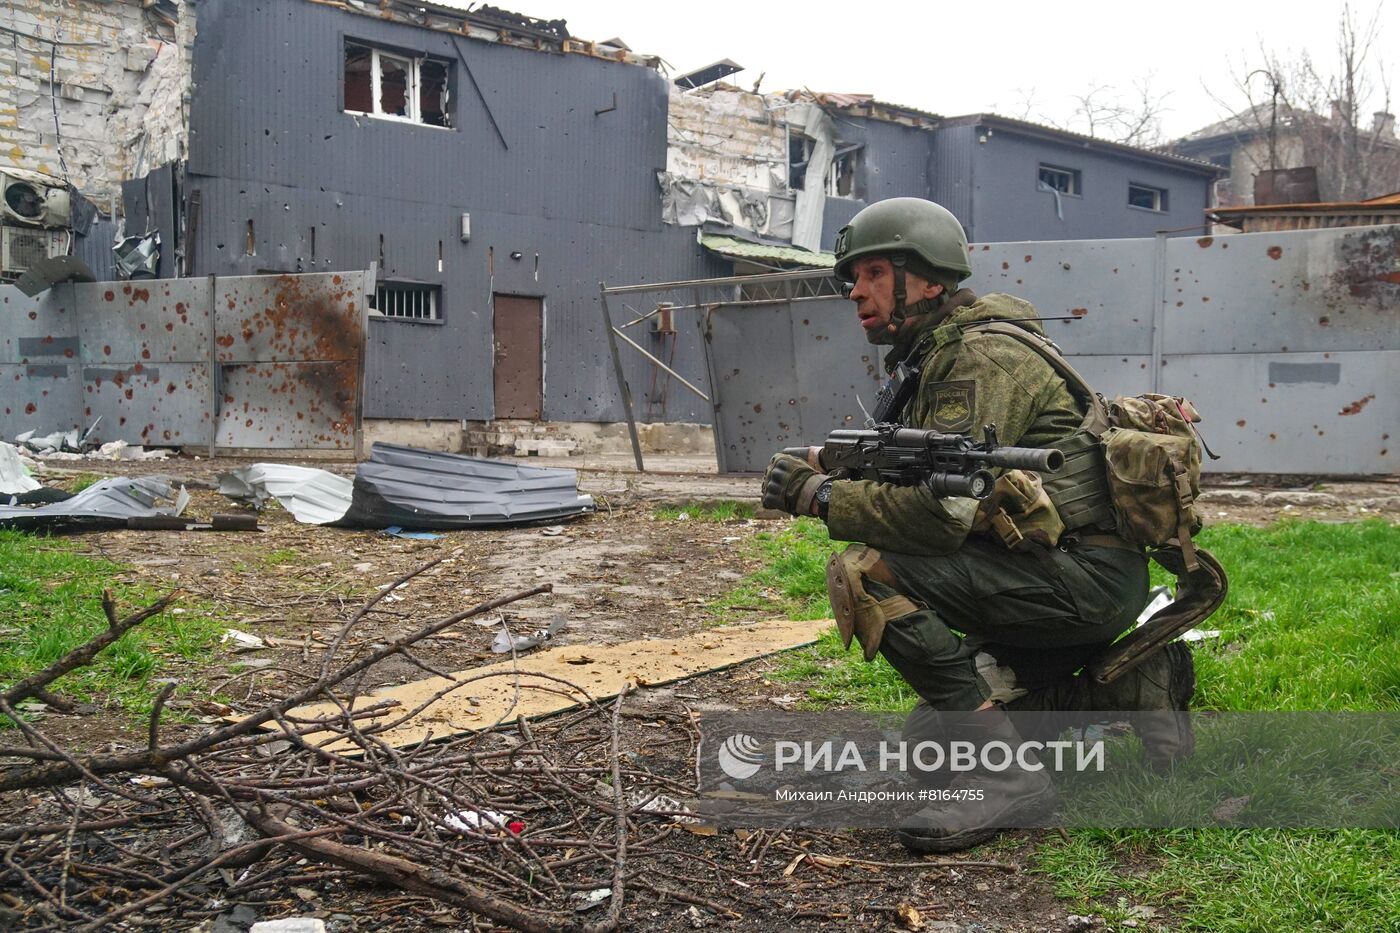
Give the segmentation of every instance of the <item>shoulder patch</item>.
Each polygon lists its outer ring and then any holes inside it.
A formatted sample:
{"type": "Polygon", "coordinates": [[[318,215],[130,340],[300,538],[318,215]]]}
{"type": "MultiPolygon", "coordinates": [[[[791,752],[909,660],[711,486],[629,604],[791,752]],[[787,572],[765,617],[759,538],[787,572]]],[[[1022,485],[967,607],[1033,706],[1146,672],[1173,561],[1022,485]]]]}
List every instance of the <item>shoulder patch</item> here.
{"type": "Polygon", "coordinates": [[[927,389],[930,400],[930,416],[934,427],[941,431],[963,433],[971,428],[976,404],[975,394],[976,384],[971,380],[957,380],[931,384],[927,389]]]}

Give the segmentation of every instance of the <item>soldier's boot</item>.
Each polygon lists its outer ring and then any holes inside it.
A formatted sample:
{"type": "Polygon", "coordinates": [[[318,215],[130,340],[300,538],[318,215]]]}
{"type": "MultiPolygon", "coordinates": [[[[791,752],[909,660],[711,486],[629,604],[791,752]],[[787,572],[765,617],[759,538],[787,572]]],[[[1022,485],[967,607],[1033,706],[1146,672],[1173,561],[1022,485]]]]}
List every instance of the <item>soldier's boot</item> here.
{"type": "Polygon", "coordinates": [[[1006,703],[1005,709],[1016,714],[1026,731],[1035,732],[1034,726],[1022,721],[1027,713],[1044,712],[1051,729],[1062,725],[1066,720],[1053,714],[1077,711],[1111,712],[1118,711],[1140,714],[1129,717],[1152,767],[1163,771],[1194,751],[1194,734],[1187,708],[1195,690],[1194,662],[1188,644],[1174,641],[1108,685],[1098,684],[1086,675],[1073,675],[1006,703]]]}
{"type": "Polygon", "coordinates": [[[1011,764],[1003,770],[976,769],[958,773],[949,784],[950,801],[924,808],[901,822],[897,838],[910,850],[921,853],[958,851],[980,844],[1006,828],[1040,825],[1053,810],[1057,797],[1052,781],[1043,768],[1032,770],[1021,764],[1038,764],[1033,755],[1019,750],[1023,740],[1010,720],[999,707],[960,715],[952,730],[957,740],[972,742],[979,760],[988,743],[1003,742],[1012,752],[1011,764]]]}
{"type": "MultiPolygon", "coordinates": [[[[901,739],[906,749],[911,751],[922,743],[933,743],[941,747],[946,745],[949,738],[949,730],[943,715],[932,707],[927,701],[920,700],[909,713],[902,730],[901,739]]],[[[938,789],[946,788],[954,776],[944,759],[936,768],[911,767],[906,773],[906,777],[921,788],[938,789]]]]}

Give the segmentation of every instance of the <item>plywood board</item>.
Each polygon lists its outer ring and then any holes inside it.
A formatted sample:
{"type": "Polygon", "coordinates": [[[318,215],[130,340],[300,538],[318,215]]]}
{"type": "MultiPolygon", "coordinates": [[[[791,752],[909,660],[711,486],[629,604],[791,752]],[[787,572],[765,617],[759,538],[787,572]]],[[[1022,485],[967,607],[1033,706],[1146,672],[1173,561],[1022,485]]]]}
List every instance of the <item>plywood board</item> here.
{"type": "MultiPolygon", "coordinates": [[[[641,640],[609,645],[575,645],[556,647],[453,673],[453,679],[472,681],[439,699],[410,720],[375,737],[397,747],[429,739],[489,728],[500,722],[549,715],[587,702],[616,696],[627,686],[664,684],[812,643],[834,623],[828,620],[772,620],[751,625],[718,627],[676,638],[641,640]]],[[[382,689],[355,700],[355,709],[388,699],[399,701],[380,721],[394,721],[452,683],[443,677],[436,677],[382,689]]],[[[334,715],[337,710],[332,704],[314,704],[292,710],[290,715],[307,718],[334,715]]],[[[338,743],[327,748],[345,748],[338,743]]]]}

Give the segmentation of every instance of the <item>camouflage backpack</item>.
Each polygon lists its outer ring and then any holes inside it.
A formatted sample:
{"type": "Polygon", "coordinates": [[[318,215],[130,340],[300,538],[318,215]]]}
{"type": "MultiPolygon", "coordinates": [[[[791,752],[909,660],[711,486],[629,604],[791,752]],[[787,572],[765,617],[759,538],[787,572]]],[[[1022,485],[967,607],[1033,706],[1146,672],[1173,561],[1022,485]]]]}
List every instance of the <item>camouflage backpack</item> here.
{"type": "Polygon", "coordinates": [[[1081,429],[1097,440],[1104,456],[1107,488],[1118,535],[1133,544],[1149,548],[1180,546],[1187,571],[1197,570],[1198,562],[1192,536],[1201,530],[1204,516],[1195,501],[1200,491],[1201,454],[1203,446],[1193,424],[1202,420],[1192,404],[1184,398],[1154,394],[1104,398],[1066,361],[1052,341],[1007,321],[974,324],[965,329],[1009,335],[1035,350],[1064,378],[1072,391],[1087,403],[1088,411],[1081,429]]]}

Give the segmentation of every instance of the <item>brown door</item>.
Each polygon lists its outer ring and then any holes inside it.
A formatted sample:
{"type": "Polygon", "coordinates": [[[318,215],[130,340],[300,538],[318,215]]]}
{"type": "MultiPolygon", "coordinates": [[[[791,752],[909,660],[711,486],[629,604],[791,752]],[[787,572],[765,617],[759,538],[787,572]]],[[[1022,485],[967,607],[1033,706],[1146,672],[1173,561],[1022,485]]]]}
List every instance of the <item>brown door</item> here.
{"type": "Polygon", "coordinates": [[[495,294],[493,298],[495,418],[540,419],[542,414],[542,298],[495,294]]]}

